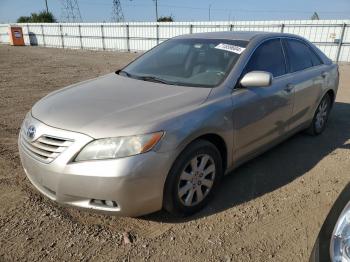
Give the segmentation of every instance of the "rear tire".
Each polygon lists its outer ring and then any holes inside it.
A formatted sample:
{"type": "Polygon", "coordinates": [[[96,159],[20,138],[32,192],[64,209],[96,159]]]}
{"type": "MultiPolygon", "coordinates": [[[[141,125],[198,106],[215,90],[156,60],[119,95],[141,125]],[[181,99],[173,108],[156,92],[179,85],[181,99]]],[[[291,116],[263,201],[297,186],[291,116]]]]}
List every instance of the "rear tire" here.
{"type": "Polygon", "coordinates": [[[211,143],[205,140],[197,140],[188,146],[175,161],[170,171],[166,180],[164,192],[163,208],[170,213],[177,216],[184,216],[192,214],[202,209],[210,200],[217,189],[223,173],[222,160],[219,150],[211,143]]]}
{"type": "Polygon", "coordinates": [[[319,135],[325,130],[330,111],[332,102],[330,97],[328,93],[322,99],[318,106],[313,118],[312,122],[308,129],[305,131],[309,134],[315,136],[319,135]]]}

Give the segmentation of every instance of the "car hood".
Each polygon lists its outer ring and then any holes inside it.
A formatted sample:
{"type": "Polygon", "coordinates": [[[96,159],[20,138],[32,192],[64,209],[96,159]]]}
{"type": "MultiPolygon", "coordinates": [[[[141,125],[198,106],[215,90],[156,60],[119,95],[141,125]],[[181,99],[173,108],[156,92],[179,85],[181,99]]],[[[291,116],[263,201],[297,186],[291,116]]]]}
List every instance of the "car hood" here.
{"type": "Polygon", "coordinates": [[[109,74],[101,77],[76,84],[57,91],[48,95],[35,104],[32,110],[32,116],[50,126],[82,133],[86,134],[95,138],[108,137],[123,135],[130,135],[144,132],[159,131],[150,129],[158,125],[161,119],[170,117],[177,112],[189,109],[205,101],[209,94],[211,89],[207,88],[176,86],[138,80],[117,75],[118,74],[109,74]]]}

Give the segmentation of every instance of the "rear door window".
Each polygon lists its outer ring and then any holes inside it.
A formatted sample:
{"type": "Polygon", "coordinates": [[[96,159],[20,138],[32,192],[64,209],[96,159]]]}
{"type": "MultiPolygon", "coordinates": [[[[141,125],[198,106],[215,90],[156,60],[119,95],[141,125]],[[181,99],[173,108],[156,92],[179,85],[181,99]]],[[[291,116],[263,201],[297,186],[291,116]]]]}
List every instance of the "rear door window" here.
{"type": "Polygon", "coordinates": [[[246,67],[245,72],[246,73],[253,71],[264,71],[269,72],[275,77],[277,77],[286,74],[286,65],[280,39],[272,39],[274,40],[269,40],[260,45],[255,51],[251,58],[246,67]]]}
{"type": "Polygon", "coordinates": [[[320,65],[321,63],[320,59],[317,56],[306,44],[300,41],[291,39],[286,39],[288,40],[283,40],[285,41],[286,49],[286,53],[288,58],[290,69],[291,72],[295,72],[303,70],[311,67],[314,66],[320,65]]]}
{"type": "Polygon", "coordinates": [[[316,55],[315,51],[311,50],[311,48],[309,48],[310,50],[311,59],[313,64],[313,66],[317,66],[323,64],[320,58],[316,55]]]}

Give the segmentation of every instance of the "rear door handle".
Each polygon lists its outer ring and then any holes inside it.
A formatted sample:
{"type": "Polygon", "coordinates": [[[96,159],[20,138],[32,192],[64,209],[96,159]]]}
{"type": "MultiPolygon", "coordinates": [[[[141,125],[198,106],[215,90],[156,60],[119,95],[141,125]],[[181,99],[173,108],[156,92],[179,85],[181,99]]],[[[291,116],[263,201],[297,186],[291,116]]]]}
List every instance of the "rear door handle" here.
{"type": "Polygon", "coordinates": [[[294,86],[293,84],[287,84],[285,88],[284,89],[285,91],[289,93],[290,92],[293,90],[294,86]]]}

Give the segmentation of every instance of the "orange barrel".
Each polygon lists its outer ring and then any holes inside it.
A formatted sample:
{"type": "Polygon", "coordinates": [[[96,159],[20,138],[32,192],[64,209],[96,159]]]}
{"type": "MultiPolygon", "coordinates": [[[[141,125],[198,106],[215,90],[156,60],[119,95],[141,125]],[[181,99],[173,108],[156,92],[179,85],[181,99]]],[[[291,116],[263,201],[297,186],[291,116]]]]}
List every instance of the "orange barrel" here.
{"type": "Polygon", "coordinates": [[[24,40],[22,29],[21,27],[15,26],[11,26],[9,27],[9,31],[10,41],[11,45],[16,46],[23,46],[25,45],[24,40]]]}

